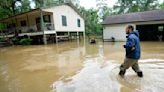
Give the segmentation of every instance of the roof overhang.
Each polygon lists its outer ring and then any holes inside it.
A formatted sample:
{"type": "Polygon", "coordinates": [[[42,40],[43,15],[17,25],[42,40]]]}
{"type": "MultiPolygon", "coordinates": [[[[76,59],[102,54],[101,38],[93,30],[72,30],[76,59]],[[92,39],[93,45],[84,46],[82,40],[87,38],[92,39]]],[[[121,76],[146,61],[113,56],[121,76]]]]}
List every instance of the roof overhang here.
{"type": "Polygon", "coordinates": [[[41,8],[33,9],[29,11],[18,14],[17,14],[13,16],[8,17],[0,20],[1,23],[12,19],[19,18],[23,16],[25,16],[35,14],[40,14],[40,11],[43,11],[43,13],[48,12],[46,13],[50,13],[52,12],[45,11],[43,10],[49,8],[63,5],[67,5],[71,7],[73,9],[84,19],[83,15],[79,12],[77,8],[71,3],[64,3],[62,4],[54,5],[42,7],[41,8]]]}
{"type": "Polygon", "coordinates": [[[138,22],[144,22],[155,21],[159,21],[164,20],[164,15],[163,17],[164,13],[164,9],[162,10],[158,10],[148,11],[142,12],[132,13],[117,15],[110,16],[106,17],[102,24],[102,25],[106,25],[119,24],[131,23],[138,22]]]}
{"type": "Polygon", "coordinates": [[[17,14],[13,16],[11,16],[7,18],[1,19],[0,22],[3,22],[1,23],[12,20],[13,19],[18,19],[24,17],[35,15],[38,15],[39,16],[41,11],[43,11],[43,15],[47,14],[48,13],[53,13],[51,12],[41,10],[43,9],[38,8],[37,9],[33,9],[27,12],[22,12],[24,13],[17,14]]]}

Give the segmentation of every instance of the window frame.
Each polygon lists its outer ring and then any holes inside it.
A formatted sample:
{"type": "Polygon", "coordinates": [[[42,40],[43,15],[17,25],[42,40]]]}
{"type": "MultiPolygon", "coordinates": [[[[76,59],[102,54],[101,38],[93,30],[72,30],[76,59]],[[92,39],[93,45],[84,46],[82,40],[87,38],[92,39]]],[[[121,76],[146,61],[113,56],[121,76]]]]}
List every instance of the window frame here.
{"type": "Polygon", "coordinates": [[[77,22],[77,27],[81,27],[81,21],[78,17],[77,22]]]}
{"type": "Polygon", "coordinates": [[[62,17],[62,26],[67,26],[67,17],[64,15],[60,16],[62,17]]]}

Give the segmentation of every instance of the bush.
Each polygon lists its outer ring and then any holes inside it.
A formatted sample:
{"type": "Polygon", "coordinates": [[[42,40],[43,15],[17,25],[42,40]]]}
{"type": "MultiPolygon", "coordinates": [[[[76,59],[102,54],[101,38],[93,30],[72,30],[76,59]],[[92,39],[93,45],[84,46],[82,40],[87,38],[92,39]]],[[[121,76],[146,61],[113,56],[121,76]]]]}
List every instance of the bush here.
{"type": "Polygon", "coordinates": [[[28,38],[24,38],[22,39],[18,42],[22,45],[30,45],[32,41],[32,39],[28,38]]]}
{"type": "Polygon", "coordinates": [[[7,40],[4,38],[0,38],[0,42],[5,42],[7,40]]]}
{"type": "Polygon", "coordinates": [[[19,39],[15,37],[13,38],[12,39],[12,43],[15,45],[19,45],[19,39]]]}

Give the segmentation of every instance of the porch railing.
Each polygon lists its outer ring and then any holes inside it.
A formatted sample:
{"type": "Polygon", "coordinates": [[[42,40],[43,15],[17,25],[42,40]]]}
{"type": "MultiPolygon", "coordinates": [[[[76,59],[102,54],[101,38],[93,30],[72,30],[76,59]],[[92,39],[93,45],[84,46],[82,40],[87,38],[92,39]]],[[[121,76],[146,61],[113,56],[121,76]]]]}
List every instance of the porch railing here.
{"type": "Polygon", "coordinates": [[[23,27],[17,27],[18,34],[19,33],[27,33],[40,32],[40,30],[37,30],[37,26],[35,25],[31,26],[27,26],[23,27]]]}
{"type": "MultiPolygon", "coordinates": [[[[39,24],[35,24],[37,25],[29,26],[21,27],[11,28],[3,30],[0,30],[0,36],[4,35],[8,35],[15,34],[16,30],[18,34],[23,33],[28,33],[41,32],[41,25],[39,24]]],[[[54,24],[52,23],[44,23],[44,31],[54,31],[55,29],[54,24]]]]}
{"type": "Polygon", "coordinates": [[[44,30],[47,31],[54,31],[55,29],[54,24],[52,23],[44,23],[44,30]]]}
{"type": "Polygon", "coordinates": [[[2,36],[11,35],[15,33],[14,29],[15,31],[15,28],[11,28],[9,29],[0,30],[0,36],[2,36]]]}

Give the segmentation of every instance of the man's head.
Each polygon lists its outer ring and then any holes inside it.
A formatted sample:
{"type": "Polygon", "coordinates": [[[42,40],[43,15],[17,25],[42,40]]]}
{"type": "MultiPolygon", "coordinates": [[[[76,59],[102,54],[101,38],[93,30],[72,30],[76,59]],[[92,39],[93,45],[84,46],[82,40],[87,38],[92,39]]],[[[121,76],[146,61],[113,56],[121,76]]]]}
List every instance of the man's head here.
{"type": "Polygon", "coordinates": [[[128,25],[126,28],[126,34],[128,34],[134,30],[134,27],[132,25],[128,25]]]}

